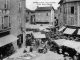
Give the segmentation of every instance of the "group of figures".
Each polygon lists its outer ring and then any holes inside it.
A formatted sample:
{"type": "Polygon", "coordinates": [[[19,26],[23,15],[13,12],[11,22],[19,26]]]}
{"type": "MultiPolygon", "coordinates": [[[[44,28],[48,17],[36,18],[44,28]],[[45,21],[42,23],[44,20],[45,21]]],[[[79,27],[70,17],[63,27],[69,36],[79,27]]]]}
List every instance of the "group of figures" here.
{"type": "MultiPolygon", "coordinates": [[[[26,38],[26,47],[28,48],[29,46],[30,50],[31,51],[32,51],[36,49],[38,49],[36,50],[40,53],[47,53],[48,50],[55,52],[59,54],[62,54],[63,55],[65,60],[80,60],[80,54],[78,53],[76,53],[78,52],[73,49],[65,46],[59,46],[53,41],[59,39],[73,40],[78,41],[79,40],[79,36],[75,36],[65,35],[61,32],[54,32],[53,30],[49,31],[51,32],[45,33],[46,37],[47,38],[39,39],[34,38],[32,34],[27,35],[26,38]]],[[[42,33],[44,33],[43,31],[42,33]]]]}

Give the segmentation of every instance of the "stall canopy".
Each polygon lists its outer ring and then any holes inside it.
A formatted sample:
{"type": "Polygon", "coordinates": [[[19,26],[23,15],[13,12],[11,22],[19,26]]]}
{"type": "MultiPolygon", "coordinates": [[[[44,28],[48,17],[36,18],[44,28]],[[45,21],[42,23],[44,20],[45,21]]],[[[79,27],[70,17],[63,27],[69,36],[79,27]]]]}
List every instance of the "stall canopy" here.
{"type": "Polygon", "coordinates": [[[50,32],[50,30],[45,29],[42,31],[49,32],[50,32]]]}
{"type": "Polygon", "coordinates": [[[29,34],[33,33],[33,31],[29,31],[24,33],[29,34]]]}
{"type": "Polygon", "coordinates": [[[76,34],[80,35],[80,29],[78,29],[78,33],[76,34]]]}
{"type": "Polygon", "coordinates": [[[61,44],[64,46],[68,46],[67,47],[73,48],[74,45],[73,45],[72,41],[67,40],[61,44]]]}
{"type": "Polygon", "coordinates": [[[35,33],[33,33],[34,38],[46,38],[45,34],[42,34],[39,32],[35,33]]]}
{"type": "Polygon", "coordinates": [[[63,33],[66,34],[73,34],[74,33],[76,29],[67,28],[63,33]]]}
{"type": "Polygon", "coordinates": [[[67,41],[64,39],[59,39],[58,40],[54,40],[60,47],[64,41],[67,41]]]}
{"type": "Polygon", "coordinates": [[[67,40],[63,43],[62,44],[62,45],[75,49],[75,50],[80,52],[79,49],[80,51],[80,42],[73,41],[67,40]]]}
{"type": "Polygon", "coordinates": [[[13,35],[7,35],[7,36],[0,38],[0,47],[10,43],[19,39],[13,35]]]}
{"type": "Polygon", "coordinates": [[[61,31],[67,27],[64,26],[57,31],[61,31]]]}
{"type": "Polygon", "coordinates": [[[42,30],[46,29],[43,27],[38,28],[41,30],[42,30]]]}
{"type": "Polygon", "coordinates": [[[79,26],[75,26],[71,25],[72,26],[66,25],[64,28],[64,25],[61,29],[57,30],[60,32],[61,30],[63,34],[74,35],[80,35],[80,27],[79,26]]]}

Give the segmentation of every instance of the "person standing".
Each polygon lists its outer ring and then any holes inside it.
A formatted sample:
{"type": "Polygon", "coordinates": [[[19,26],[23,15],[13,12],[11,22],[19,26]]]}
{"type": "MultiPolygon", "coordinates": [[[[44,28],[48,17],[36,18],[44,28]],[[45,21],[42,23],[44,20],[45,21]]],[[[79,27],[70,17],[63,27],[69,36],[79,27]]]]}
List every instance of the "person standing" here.
{"type": "Polygon", "coordinates": [[[0,56],[0,60],[3,60],[3,55],[1,54],[0,56]]]}

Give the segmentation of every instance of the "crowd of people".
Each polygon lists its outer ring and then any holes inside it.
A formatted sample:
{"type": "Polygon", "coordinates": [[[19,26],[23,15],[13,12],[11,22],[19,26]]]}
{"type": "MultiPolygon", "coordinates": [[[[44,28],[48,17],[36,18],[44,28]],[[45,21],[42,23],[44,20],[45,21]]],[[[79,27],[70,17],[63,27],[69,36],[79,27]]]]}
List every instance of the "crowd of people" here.
{"type": "Polygon", "coordinates": [[[65,46],[59,46],[53,40],[58,40],[58,39],[74,40],[74,41],[79,41],[80,37],[78,36],[65,35],[62,32],[59,32],[57,31],[56,32],[52,30],[50,30],[49,32],[44,32],[43,30],[41,33],[44,33],[46,35],[46,38],[43,39],[37,39],[33,37],[33,35],[32,34],[29,34],[26,36],[26,47],[30,49],[30,53],[33,50],[37,49],[38,48],[38,52],[40,52],[41,53],[41,51],[42,51],[43,54],[45,51],[47,52],[47,50],[49,50],[58,53],[58,54],[63,54],[64,55],[65,60],[69,59],[69,60],[79,60],[80,58],[79,56],[80,56],[80,54],[76,52],[78,52],[71,48],[65,46]],[[39,47],[42,46],[42,49],[40,50],[39,47]],[[43,47],[42,45],[44,45],[43,47]],[[46,49],[46,50],[45,50],[46,49]],[[42,50],[43,50],[43,51],[42,50]]]}

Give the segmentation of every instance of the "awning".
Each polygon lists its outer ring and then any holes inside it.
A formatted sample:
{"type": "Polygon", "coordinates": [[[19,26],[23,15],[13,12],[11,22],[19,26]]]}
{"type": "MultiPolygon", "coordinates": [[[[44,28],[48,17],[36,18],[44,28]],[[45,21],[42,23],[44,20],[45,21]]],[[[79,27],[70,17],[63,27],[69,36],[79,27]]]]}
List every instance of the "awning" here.
{"type": "Polygon", "coordinates": [[[78,29],[78,33],[76,34],[80,35],[80,29],[78,29]]]}
{"type": "Polygon", "coordinates": [[[79,46],[80,48],[80,42],[73,41],[67,40],[63,43],[62,44],[62,45],[72,48],[76,49],[74,50],[78,49],[79,46]]]}
{"type": "Polygon", "coordinates": [[[50,32],[50,30],[45,29],[42,31],[49,32],[50,32]]]}
{"type": "Polygon", "coordinates": [[[66,28],[66,30],[62,33],[67,34],[73,34],[76,29],[66,28]]]}
{"type": "Polygon", "coordinates": [[[64,41],[67,41],[64,39],[59,39],[58,40],[54,40],[60,47],[64,41]]]}
{"type": "Polygon", "coordinates": [[[7,36],[0,38],[0,47],[10,43],[17,40],[18,38],[13,35],[7,35],[7,36]]]}
{"type": "Polygon", "coordinates": [[[24,33],[29,34],[34,33],[31,31],[29,31],[24,33]]]}
{"type": "Polygon", "coordinates": [[[41,30],[42,30],[46,29],[43,27],[38,28],[41,30]]]}
{"type": "Polygon", "coordinates": [[[67,27],[64,26],[57,31],[61,31],[67,27]]]}
{"type": "Polygon", "coordinates": [[[72,41],[67,40],[64,43],[62,43],[63,46],[66,46],[71,48],[73,48],[74,45],[73,45],[72,41]],[[73,46],[72,45],[73,45],[73,46]]]}
{"type": "Polygon", "coordinates": [[[39,33],[33,33],[34,38],[46,38],[45,34],[42,34],[38,32],[39,33]]]}

